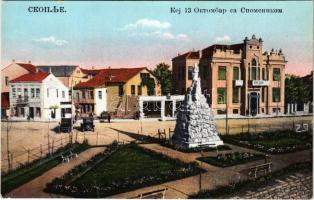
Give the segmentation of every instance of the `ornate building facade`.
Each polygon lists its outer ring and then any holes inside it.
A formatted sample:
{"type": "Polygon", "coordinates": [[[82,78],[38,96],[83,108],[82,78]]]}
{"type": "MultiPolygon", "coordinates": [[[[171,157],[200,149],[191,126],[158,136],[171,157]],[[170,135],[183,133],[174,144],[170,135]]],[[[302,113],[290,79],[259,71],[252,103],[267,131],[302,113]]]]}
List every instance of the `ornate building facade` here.
{"type": "Polygon", "coordinates": [[[253,116],[261,114],[283,114],[284,112],[285,66],[287,62],[284,55],[281,50],[263,51],[263,41],[261,38],[257,39],[254,34],[251,39],[245,38],[242,43],[229,45],[220,45],[218,44],[212,45],[200,51],[187,52],[172,59],[173,75],[173,82],[174,94],[184,94],[191,85],[193,68],[194,64],[198,64],[200,68],[200,75],[202,82],[202,91],[207,97],[208,102],[211,107],[214,114],[232,114],[251,115],[253,116]]]}

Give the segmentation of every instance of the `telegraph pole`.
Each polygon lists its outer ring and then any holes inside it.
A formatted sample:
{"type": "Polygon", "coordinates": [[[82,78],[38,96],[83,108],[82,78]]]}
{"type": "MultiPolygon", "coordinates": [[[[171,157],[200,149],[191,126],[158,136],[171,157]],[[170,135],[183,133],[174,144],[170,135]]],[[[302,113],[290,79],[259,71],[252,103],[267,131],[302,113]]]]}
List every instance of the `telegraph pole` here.
{"type": "Polygon", "coordinates": [[[9,119],[7,119],[7,132],[6,130],[7,134],[7,151],[8,163],[8,167],[10,171],[11,168],[10,156],[9,145],[9,126],[8,128],[9,124],[9,119]]]}

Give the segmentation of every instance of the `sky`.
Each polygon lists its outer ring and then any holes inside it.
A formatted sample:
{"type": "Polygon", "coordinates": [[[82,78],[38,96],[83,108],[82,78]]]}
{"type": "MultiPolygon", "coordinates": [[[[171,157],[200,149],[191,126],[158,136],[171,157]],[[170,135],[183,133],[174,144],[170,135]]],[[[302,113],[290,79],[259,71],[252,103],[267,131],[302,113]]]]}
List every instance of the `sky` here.
{"type": "Polygon", "coordinates": [[[2,44],[1,61],[2,67],[7,66],[14,59],[18,62],[31,62],[36,65],[51,65],[72,64],[84,67],[145,67],[154,68],[160,61],[171,65],[171,59],[181,53],[192,50],[199,50],[216,43],[225,44],[240,43],[247,35],[250,39],[253,34],[264,40],[263,51],[269,51],[273,48],[277,50],[281,48],[288,62],[286,66],[286,73],[301,75],[307,74],[312,70],[313,62],[313,14],[311,1],[296,2],[292,1],[284,2],[232,2],[228,1],[224,2],[137,2],[89,2],[85,1],[55,2],[50,1],[34,2],[26,2],[20,1],[2,2],[2,44]],[[29,7],[37,6],[61,6],[65,8],[66,13],[38,13],[28,12],[29,7]],[[241,7],[250,8],[275,8],[282,9],[284,13],[240,13],[241,7]],[[227,9],[227,13],[195,13],[194,8],[205,9],[227,9]],[[172,7],[182,9],[180,14],[170,12],[172,7]],[[192,13],[184,13],[185,8],[192,8],[192,13]],[[237,9],[237,13],[230,13],[229,9],[237,9]]]}

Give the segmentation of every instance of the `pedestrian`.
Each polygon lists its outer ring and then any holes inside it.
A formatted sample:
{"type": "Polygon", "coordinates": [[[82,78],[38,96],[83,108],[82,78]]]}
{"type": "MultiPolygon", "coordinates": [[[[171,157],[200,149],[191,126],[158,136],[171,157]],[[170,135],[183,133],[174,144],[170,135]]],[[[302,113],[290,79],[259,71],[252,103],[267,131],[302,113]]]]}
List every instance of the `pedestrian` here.
{"type": "Polygon", "coordinates": [[[108,122],[109,124],[111,120],[111,116],[109,112],[108,114],[108,122]]]}

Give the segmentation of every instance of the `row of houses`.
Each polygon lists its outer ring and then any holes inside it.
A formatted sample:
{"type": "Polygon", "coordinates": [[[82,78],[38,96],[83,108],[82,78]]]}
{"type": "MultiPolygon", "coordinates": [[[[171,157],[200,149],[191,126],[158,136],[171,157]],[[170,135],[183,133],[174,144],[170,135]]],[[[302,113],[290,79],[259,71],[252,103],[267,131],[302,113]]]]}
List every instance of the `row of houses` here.
{"type": "Polygon", "coordinates": [[[75,116],[90,115],[99,116],[102,112],[106,111],[121,117],[131,117],[138,109],[138,97],[148,95],[148,87],[144,84],[143,79],[148,78],[152,79],[155,84],[153,95],[161,95],[160,84],[148,68],[109,68],[85,69],[78,66],[67,65],[55,66],[36,66],[30,63],[16,63],[14,62],[1,70],[2,87],[1,90],[1,113],[2,117],[9,117],[13,119],[57,120],[68,114],[74,114],[75,116]]]}

